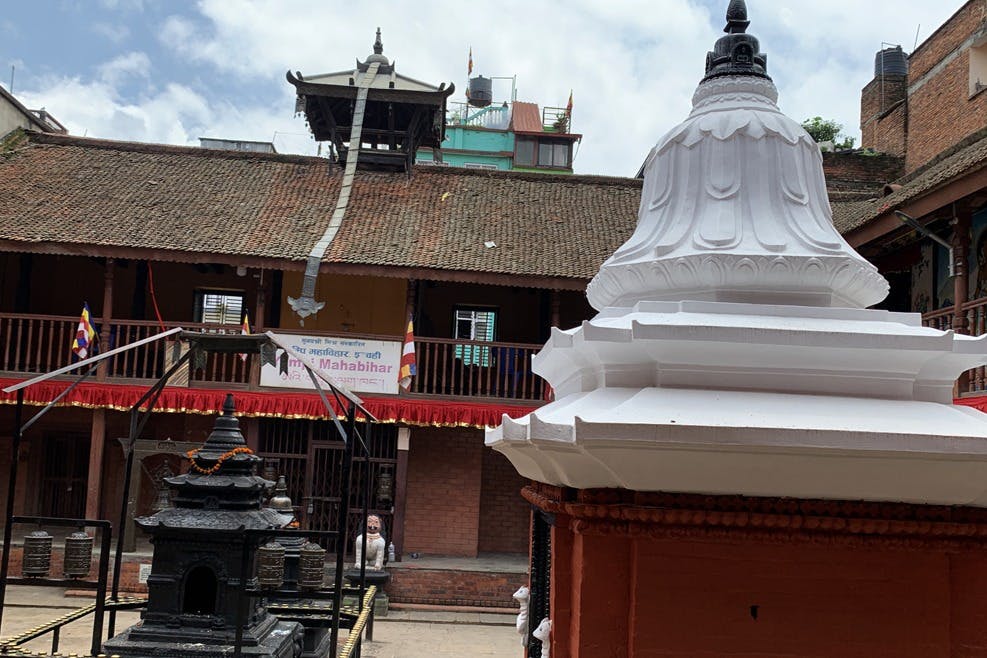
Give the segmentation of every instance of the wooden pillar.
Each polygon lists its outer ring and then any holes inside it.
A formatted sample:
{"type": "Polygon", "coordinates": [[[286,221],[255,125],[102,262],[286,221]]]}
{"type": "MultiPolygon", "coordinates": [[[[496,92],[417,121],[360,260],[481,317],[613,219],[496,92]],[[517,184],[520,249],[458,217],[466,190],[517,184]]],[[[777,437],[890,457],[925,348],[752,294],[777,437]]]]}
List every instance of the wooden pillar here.
{"type": "Polygon", "coordinates": [[[969,284],[968,259],[970,245],[972,214],[968,209],[958,213],[954,221],[954,228],[952,242],[955,274],[954,281],[954,312],[952,327],[955,332],[964,334],[969,333],[966,311],[963,307],[968,300],[968,288],[969,284]]]}
{"type": "MultiPolygon", "coordinates": [[[[262,333],[264,330],[264,321],[266,309],[266,289],[264,275],[264,271],[261,267],[259,273],[252,327],[251,328],[252,333],[262,333]]],[[[261,361],[259,354],[253,354],[250,359],[250,369],[248,375],[248,386],[251,390],[255,390],[260,387],[261,361]]]]}
{"type": "MultiPolygon", "coordinates": [[[[103,478],[103,467],[106,432],[106,409],[98,408],[93,411],[92,419],[87,480],[86,509],[86,518],[93,519],[102,518],[100,506],[101,502],[101,490],[103,478]]],[[[107,258],[105,264],[103,301],[99,339],[100,351],[110,350],[110,345],[113,299],[114,267],[115,263],[113,258],[107,258]]],[[[104,363],[98,369],[96,375],[97,381],[104,382],[107,378],[108,363],[104,363]]]]}
{"type": "MultiPolygon", "coordinates": [[[[967,208],[955,215],[952,242],[955,275],[954,280],[954,309],[952,323],[952,329],[959,334],[968,334],[970,329],[967,319],[967,311],[963,308],[968,299],[969,272],[968,261],[971,233],[972,214],[967,208]]],[[[957,394],[963,394],[969,390],[969,372],[963,372],[957,380],[957,394]]]]}
{"type": "MultiPolygon", "coordinates": [[[[416,308],[417,279],[409,279],[407,283],[406,294],[406,299],[404,321],[406,323],[409,318],[414,319],[416,308]]],[[[407,325],[405,324],[402,328],[403,328],[407,325]]]]}
{"type": "Polygon", "coordinates": [[[561,295],[559,290],[551,290],[550,307],[551,316],[550,327],[560,327],[560,299],[561,295]]]}
{"type": "Polygon", "coordinates": [[[397,449],[397,466],[395,476],[394,511],[391,540],[395,548],[396,561],[401,561],[403,553],[404,529],[406,512],[408,461],[410,446],[410,428],[402,427],[398,429],[397,449]]]}

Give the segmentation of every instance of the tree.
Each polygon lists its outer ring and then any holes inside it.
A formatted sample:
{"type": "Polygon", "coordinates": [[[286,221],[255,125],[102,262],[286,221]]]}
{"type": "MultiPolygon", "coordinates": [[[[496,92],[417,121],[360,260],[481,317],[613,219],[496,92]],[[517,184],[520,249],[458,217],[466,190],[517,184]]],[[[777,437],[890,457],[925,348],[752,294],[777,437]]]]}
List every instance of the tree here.
{"type": "Polygon", "coordinates": [[[817,116],[803,121],[802,126],[817,143],[826,142],[832,142],[835,150],[853,149],[855,138],[851,136],[842,135],[843,125],[832,120],[824,119],[817,116]]]}

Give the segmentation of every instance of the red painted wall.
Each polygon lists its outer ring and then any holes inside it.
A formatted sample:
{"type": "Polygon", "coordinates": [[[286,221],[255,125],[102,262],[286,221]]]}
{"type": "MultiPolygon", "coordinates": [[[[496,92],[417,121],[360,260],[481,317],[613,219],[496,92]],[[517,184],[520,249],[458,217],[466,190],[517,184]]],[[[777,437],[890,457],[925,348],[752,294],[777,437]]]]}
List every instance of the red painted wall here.
{"type": "Polygon", "coordinates": [[[987,553],[881,548],[857,548],[816,543],[738,541],[728,542],[641,538],[618,535],[576,534],[556,526],[553,538],[553,654],[582,658],[607,656],[664,657],[724,656],[809,658],[890,656],[931,658],[987,655],[987,607],[981,602],[987,589],[987,553]]]}

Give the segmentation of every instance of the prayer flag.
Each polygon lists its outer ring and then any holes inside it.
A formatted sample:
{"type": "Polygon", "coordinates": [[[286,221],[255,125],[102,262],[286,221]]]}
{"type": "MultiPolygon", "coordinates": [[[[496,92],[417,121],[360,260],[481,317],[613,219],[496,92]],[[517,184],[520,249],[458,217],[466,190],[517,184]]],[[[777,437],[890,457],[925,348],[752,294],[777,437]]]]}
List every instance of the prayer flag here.
{"type": "Polygon", "coordinates": [[[571,114],[573,103],[573,94],[572,90],[570,90],[570,94],[567,105],[566,109],[567,115],[571,114]]]}
{"type": "MultiPolygon", "coordinates": [[[[251,334],[248,311],[244,313],[244,314],[241,332],[242,335],[247,335],[251,334]]],[[[246,362],[248,355],[245,353],[241,353],[240,357],[243,362],[246,362]]]]}
{"type": "Polygon", "coordinates": [[[471,75],[473,68],[472,50],[470,46],[469,52],[468,65],[468,75],[471,75]]]}
{"type": "Polygon", "coordinates": [[[417,370],[416,365],[416,354],[415,349],[412,319],[409,316],[406,332],[403,350],[400,361],[399,380],[399,385],[406,390],[409,390],[412,382],[412,378],[416,375],[417,370]]]}
{"type": "Polygon", "coordinates": [[[88,356],[94,353],[94,343],[96,339],[96,333],[91,322],[91,313],[87,303],[85,301],[78,326],[76,335],[73,341],[71,349],[73,353],[77,355],[79,359],[84,359],[88,356]]]}

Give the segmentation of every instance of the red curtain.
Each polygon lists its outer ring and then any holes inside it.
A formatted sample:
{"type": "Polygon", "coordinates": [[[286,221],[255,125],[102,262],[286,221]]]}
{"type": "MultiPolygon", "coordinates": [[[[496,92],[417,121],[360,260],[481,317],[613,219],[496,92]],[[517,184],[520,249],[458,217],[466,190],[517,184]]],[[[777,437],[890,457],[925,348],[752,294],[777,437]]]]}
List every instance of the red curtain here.
{"type": "MultiPolygon", "coordinates": [[[[159,412],[213,414],[219,411],[227,392],[234,393],[238,414],[250,417],[325,418],[327,414],[321,398],[315,392],[262,392],[214,389],[193,389],[182,387],[165,387],[153,411],[159,412]]],[[[515,418],[531,413],[537,406],[433,400],[399,397],[363,397],[364,406],[380,421],[422,426],[451,426],[482,427],[499,425],[504,414],[515,418]]],[[[129,410],[149,387],[86,382],[80,385],[59,402],[59,406],[129,410]]],[[[45,405],[69,386],[72,382],[48,380],[25,389],[25,403],[37,406],[45,405]]],[[[0,393],[0,404],[15,404],[16,393],[0,393]]],[[[0,379],[0,390],[22,380],[0,379]]],[[[342,413],[332,395],[327,395],[336,413],[342,413]]]]}

